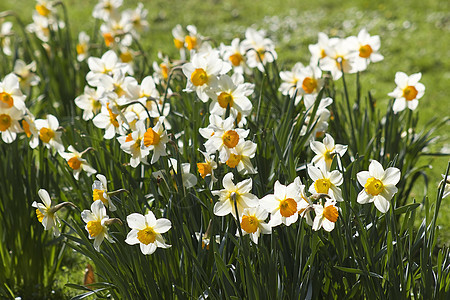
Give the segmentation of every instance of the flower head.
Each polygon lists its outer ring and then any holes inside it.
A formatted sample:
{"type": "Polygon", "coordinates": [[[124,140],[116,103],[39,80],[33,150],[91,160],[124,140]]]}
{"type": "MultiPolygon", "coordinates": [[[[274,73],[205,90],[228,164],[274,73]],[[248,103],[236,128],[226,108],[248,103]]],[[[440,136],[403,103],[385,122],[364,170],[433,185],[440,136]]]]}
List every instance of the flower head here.
{"type": "Polygon", "coordinates": [[[313,163],[324,170],[330,170],[333,159],[338,153],[341,156],[343,156],[347,150],[347,145],[336,144],[332,136],[326,133],[324,140],[323,138],[323,143],[316,141],[311,141],[310,144],[311,150],[316,154],[312,160],[313,163]]]}
{"type": "Polygon", "coordinates": [[[422,83],[418,83],[421,78],[421,73],[416,73],[409,76],[402,72],[397,72],[395,76],[395,82],[397,86],[394,91],[388,94],[390,97],[394,97],[395,99],[393,106],[394,114],[404,110],[407,107],[412,110],[415,110],[418,105],[418,100],[424,95],[425,87],[422,83]]]}
{"type": "MultiPolygon", "coordinates": [[[[242,231],[243,235],[250,234],[252,241],[257,245],[259,237],[261,234],[271,234],[271,225],[264,223],[268,216],[268,212],[259,206],[256,207],[252,207],[244,209],[240,219],[240,224],[242,231]]],[[[239,235],[238,231],[235,235],[239,235]]]]}
{"type": "Polygon", "coordinates": [[[38,220],[41,222],[45,230],[53,229],[53,233],[56,237],[60,235],[59,226],[59,220],[56,214],[56,212],[51,205],[51,201],[50,197],[48,193],[45,189],[40,189],[38,192],[39,197],[43,203],[37,203],[35,200],[32,204],[32,207],[35,207],[38,220]]]}
{"type": "Polygon", "coordinates": [[[164,218],[156,219],[153,212],[149,211],[145,216],[138,213],[133,213],[127,216],[127,222],[131,230],[128,234],[125,242],[130,245],[139,244],[142,253],[146,255],[154,253],[158,247],[163,248],[169,248],[171,245],[166,244],[161,234],[167,232],[171,228],[171,224],[170,220],[164,218]]]}
{"type": "Polygon", "coordinates": [[[362,171],[357,174],[358,182],[364,187],[357,197],[357,202],[361,204],[369,203],[373,202],[378,210],[383,213],[387,212],[390,206],[390,201],[394,195],[398,190],[395,185],[399,182],[401,174],[399,169],[394,167],[390,167],[384,170],[381,164],[373,159],[369,166],[369,171],[362,171]]]}
{"type": "Polygon", "coordinates": [[[335,206],[336,202],[332,199],[328,199],[323,207],[322,204],[315,204],[313,205],[316,216],[315,217],[312,229],[316,231],[323,227],[327,231],[329,232],[333,230],[335,226],[335,222],[336,222],[339,216],[338,208],[335,206]]]}
{"type": "Polygon", "coordinates": [[[88,232],[89,239],[94,239],[94,246],[95,250],[100,251],[100,246],[104,239],[106,238],[110,243],[114,243],[114,241],[109,234],[107,226],[110,224],[108,215],[106,215],[106,209],[102,201],[98,200],[93,202],[91,206],[91,211],[85,210],[81,213],[81,217],[86,224],[85,228],[88,232]]]}
{"type": "Polygon", "coordinates": [[[92,186],[93,194],[93,201],[101,200],[104,205],[111,211],[115,211],[117,209],[113,203],[109,195],[108,196],[107,185],[107,181],[105,176],[101,174],[97,174],[96,177],[99,180],[95,180],[92,186]]]}
{"type": "Polygon", "coordinates": [[[83,169],[87,174],[89,176],[96,173],[97,171],[88,164],[86,160],[82,158],[82,156],[86,151],[93,148],[90,148],[87,149],[81,153],[76,150],[73,146],[69,146],[68,148],[69,152],[61,152],[59,153],[67,162],[69,166],[73,171],[73,174],[76,180],[78,180],[80,174],[83,169]]]}

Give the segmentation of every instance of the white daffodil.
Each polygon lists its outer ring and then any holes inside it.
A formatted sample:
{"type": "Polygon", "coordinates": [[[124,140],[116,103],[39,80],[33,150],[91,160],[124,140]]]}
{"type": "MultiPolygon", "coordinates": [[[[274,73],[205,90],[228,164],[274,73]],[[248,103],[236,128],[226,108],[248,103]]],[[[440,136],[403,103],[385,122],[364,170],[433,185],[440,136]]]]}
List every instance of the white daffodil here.
{"type": "Polygon", "coordinates": [[[388,96],[395,98],[393,108],[394,114],[404,110],[407,107],[412,110],[414,110],[417,108],[419,101],[418,101],[424,94],[425,90],[425,86],[421,83],[419,81],[422,75],[421,73],[416,73],[409,76],[402,72],[397,72],[395,76],[395,82],[397,85],[393,92],[389,93],[388,96]]]}
{"type": "Polygon", "coordinates": [[[23,130],[28,138],[30,138],[30,140],[29,144],[32,149],[35,149],[39,144],[39,131],[36,127],[35,123],[35,119],[33,115],[27,110],[27,113],[23,118],[21,122],[23,130]]]}
{"type": "Polygon", "coordinates": [[[323,87],[324,81],[322,77],[322,72],[317,65],[309,65],[300,69],[300,79],[298,83],[299,91],[300,95],[303,95],[304,101],[310,101],[315,101],[317,96],[319,92],[323,87]],[[305,99],[309,98],[308,100],[305,99]]]}
{"type": "Polygon", "coordinates": [[[333,99],[329,97],[320,100],[315,116],[312,119],[311,116],[313,109],[314,103],[313,99],[306,97],[304,100],[305,107],[307,111],[307,115],[304,126],[303,126],[300,134],[304,136],[307,132],[307,125],[311,122],[315,124],[309,137],[309,142],[320,136],[327,130],[328,126],[328,121],[330,117],[330,111],[326,108],[333,103],[333,99]]]}
{"type": "Polygon", "coordinates": [[[26,106],[24,101],[27,96],[23,95],[20,89],[19,79],[14,73],[10,73],[4,77],[3,81],[0,82],[0,108],[7,109],[13,107],[21,111],[24,111],[26,106]]]}
{"type": "Polygon", "coordinates": [[[76,45],[77,59],[80,62],[84,60],[88,57],[89,46],[90,38],[84,31],[81,31],[78,36],[78,44],[76,45]]]}
{"type": "Polygon", "coordinates": [[[57,238],[60,234],[59,225],[59,219],[54,208],[52,207],[51,203],[51,199],[48,193],[45,189],[40,189],[38,192],[39,197],[43,203],[38,203],[34,201],[31,206],[36,208],[36,213],[38,220],[43,224],[44,230],[48,230],[53,229],[53,233],[57,238]]]}
{"type": "Polygon", "coordinates": [[[166,149],[166,145],[169,141],[167,134],[159,120],[156,125],[152,128],[148,128],[144,135],[144,137],[142,140],[142,145],[141,145],[144,149],[153,150],[153,156],[152,154],[151,164],[156,163],[161,156],[167,156],[166,149]]]}
{"type": "Polygon", "coordinates": [[[103,96],[104,90],[101,86],[96,89],[90,88],[89,86],[85,86],[83,94],[79,96],[74,100],[76,105],[83,110],[83,120],[89,120],[93,118],[101,110],[102,106],[100,99],[103,96]]]}
{"type": "Polygon", "coordinates": [[[101,85],[100,78],[103,74],[109,75],[113,76],[113,74],[120,70],[125,74],[127,73],[131,74],[130,71],[130,67],[126,64],[119,61],[117,54],[114,51],[110,50],[105,52],[101,58],[93,57],[88,57],[88,65],[90,70],[86,76],[86,79],[89,85],[96,87],[101,85]]]}
{"type": "Polygon", "coordinates": [[[108,194],[107,185],[107,181],[105,176],[101,174],[97,174],[96,177],[99,180],[95,180],[92,186],[93,194],[93,201],[101,200],[106,207],[111,211],[113,211],[117,210],[110,197],[108,194]]]}
{"type": "Polygon", "coordinates": [[[2,140],[6,143],[12,143],[16,138],[18,133],[23,131],[19,123],[20,119],[22,119],[23,115],[22,111],[19,110],[14,107],[8,108],[4,108],[0,107],[0,129],[2,140]]]}
{"type": "Polygon", "coordinates": [[[144,140],[144,135],[146,131],[144,122],[140,121],[136,123],[135,128],[136,130],[125,136],[121,136],[117,138],[121,145],[121,149],[126,153],[131,154],[130,165],[135,169],[140,163],[147,164],[147,157],[150,150],[147,148],[141,148],[143,138],[144,140]]]}
{"type": "Polygon", "coordinates": [[[237,168],[238,172],[244,175],[251,174],[256,174],[257,170],[253,166],[250,159],[254,157],[257,149],[257,144],[250,141],[244,141],[236,145],[234,149],[236,153],[230,153],[230,156],[225,164],[231,168],[237,168]]]}
{"type": "Polygon", "coordinates": [[[154,253],[158,247],[163,248],[169,248],[171,245],[166,244],[162,234],[168,231],[172,227],[170,220],[164,218],[156,219],[153,212],[149,211],[145,216],[138,213],[133,213],[127,216],[127,222],[131,230],[127,235],[125,242],[130,245],[139,244],[141,251],[144,255],[148,255],[154,253]]]}
{"type": "MultiPolygon", "coordinates": [[[[271,234],[271,225],[264,222],[268,216],[268,212],[259,206],[255,207],[245,208],[241,216],[240,220],[241,220],[240,224],[242,231],[243,235],[250,234],[252,241],[257,245],[259,237],[262,234],[271,234]]],[[[239,236],[239,232],[237,232],[236,235],[239,236]]]]}
{"type": "Polygon", "coordinates": [[[112,15],[118,14],[118,8],[122,5],[123,1],[124,0],[99,0],[99,1],[95,6],[93,10],[92,15],[94,18],[104,20],[102,21],[107,21],[111,16],[112,15]]]}
{"type": "Polygon", "coordinates": [[[303,186],[299,177],[296,177],[293,183],[286,186],[282,184],[277,180],[274,185],[274,194],[267,195],[260,200],[261,207],[271,214],[271,219],[269,223],[272,227],[278,226],[282,223],[289,226],[297,221],[299,215],[298,212],[298,204],[301,200],[301,190],[303,186]]]}
{"type": "Polygon", "coordinates": [[[284,71],[280,72],[280,77],[283,81],[280,86],[279,90],[282,94],[290,97],[291,99],[296,94],[295,105],[296,105],[300,102],[301,96],[299,89],[299,81],[301,81],[301,69],[304,67],[302,63],[298,62],[293,67],[291,71],[284,71]]]}
{"type": "Polygon", "coordinates": [[[329,232],[333,230],[336,222],[339,216],[338,208],[334,205],[336,204],[334,200],[328,199],[323,207],[321,204],[314,204],[314,210],[316,215],[313,224],[312,229],[316,231],[322,228],[329,232]]]}
{"type": "Polygon", "coordinates": [[[383,213],[386,213],[389,209],[390,205],[390,201],[398,190],[395,185],[399,182],[401,174],[399,169],[394,167],[390,167],[384,170],[381,164],[376,160],[372,160],[369,166],[369,171],[362,171],[357,174],[358,181],[364,188],[358,195],[357,202],[361,204],[369,203],[373,202],[378,210],[383,213]]]}
{"type": "Polygon", "coordinates": [[[102,106],[100,113],[93,118],[93,122],[96,127],[103,129],[105,129],[105,133],[103,137],[106,139],[110,139],[114,138],[116,134],[123,135],[127,131],[122,127],[123,120],[119,114],[114,112],[111,107],[110,103],[106,103],[106,104],[102,106]]]}
{"type": "Polygon", "coordinates": [[[346,39],[342,39],[325,49],[327,55],[319,61],[320,67],[323,71],[330,71],[332,76],[333,80],[337,80],[341,78],[343,73],[354,73],[358,71],[355,67],[354,62],[355,54],[350,47],[349,43],[346,39]]]}
{"type": "Polygon", "coordinates": [[[208,93],[209,89],[216,87],[218,82],[218,76],[227,73],[231,68],[230,64],[226,63],[219,58],[217,51],[212,51],[206,55],[198,53],[194,54],[190,62],[183,65],[182,69],[184,74],[187,78],[187,85],[185,91],[188,92],[196,92],[198,97],[204,102],[207,102],[209,98],[208,93]]]}
{"type": "Polygon", "coordinates": [[[23,61],[19,59],[15,61],[14,68],[14,74],[16,74],[19,78],[19,83],[22,90],[27,90],[32,86],[36,86],[40,81],[40,77],[34,73],[36,70],[36,64],[34,61],[27,65],[24,61],[23,61]]]}
{"type": "Polygon", "coordinates": [[[339,38],[330,38],[324,33],[320,32],[319,34],[318,32],[318,42],[317,44],[313,44],[308,46],[311,56],[310,64],[316,66],[314,65],[318,65],[319,61],[327,56],[326,49],[327,49],[334,46],[339,40],[339,38]]]}
{"type": "Polygon", "coordinates": [[[235,120],[234,121],[233,115],[224,120],[220,117],[216,115],[210,115],[210,123],[208,127],[199,129],[200,133],[203,137],[209,139],[204,143],[207,153],[212,154],[216,152],[214,151],[219,151],[219,158],[222,163],[225,163],[229,158],[232,152],[233,153],[237,154],[234,149],[239,143],[244,141],[244,139],[249,135],[249,130],[239,129],[241,128],[235,128],[234,124],[235,120]]]}
{"type": "Polygon", "coordinates": [[[328,134],[325,134],[325,138],[323,139],[323,143],[316,141],[311,141],[310,146],[311,150],[316,154],[312,159],[312,163],[319,167],[323,170],[330,170],[333,159],[337,153],[342,156],[346,153],[348,146],[346,145],[336,144],[332,136],[328,134]]]}
{"type": "Polygon", "coordinates": [[[210,96],[213,100],[210,105],[209,109],[211,114],[216,114],[220,116],[224,116],[228,106],[231,110],[235,110],[245,116],[249,115],[253,107],[251,102],[247,96],[252,94],[253,92],[254,85],[249,85],[244,83],[240,84],[237,82],[240,80],[235,77],[243,75],[236,74],[231,77],[227,75],[222,75],[219,79],[217,88],[211,90],[210,96]],[[236,82],[232,79],[237,79],[236,82]]]}
{"type": "MultiPolygon", "coordinates": [[[[190,173],[190,163],[182,163],[180,167],[183,186],[186,188],[190,188],[196,185],[197,183],[197,178],[194,174],[190,173]]],[[[170,158],[169,160],[172,167],[171,174],[173,171],[173,175],[177,174],[178,170],[178,162],[176,159],[170,158]]]]}
{"type": "Polygon", "coordinates": [[[13,34],[12,29],[13,25],[12,22],[1,22],[0,35],[0,48],[3,52],[5,55],[10,56],[12,55],[11,42],[10,34],[11,35],[13,34]]]}
{"type": "Polygon", "coordinates": [[[275,50],[275,45],[272,40],[265,37],[266,33],[263,29],[258,31],[252,28],[247,28],[245,35],[246,39],[242,41],[242,47],[245,49],[247,58],[247,63],[250,68],[258,68],[262,72],[264,72],[264,67],[267,63],[271,63],[277,59],[277,54],[275,50]]]}
{"type": "Polygon", "coordinates": [[[39,131],[39,137],[40,139],[48,149],[55,150],[59,152],[64,152],[64,147],[62,143],[61,138],[62,133],[58,131],[59,125],[58,119],[55,116],[48,114],[46,119],[41,119],[35,120],[36,129],[39,131]]]}
{"type": "Polygon", "coordinates": [[[379,62],[385,58],[378,52],[380,48],[380,38],[378,35],[374,36],[370,36],[366,29],[362,29],[359,33],[357,37],[352,38],[349,42],[352,43],[350,47],[355,49],[358,54],[355,58],[355,68],[359,71],[363,71],[366,69],[370,62],[379,62]]]}
{"type": "Polygon", "coordinates": [[[134,9],[130,9],[126,10],[122,13],[122,17],[127,20],[127,22],[131,24],[132,26],[131,32],[136,36],[139,36],[139,33],[142,32],[147,31],[149,27],[149,23],[146,20],[148,14],[148,10],[143,8],[144,7],[143,3],[138,3],[138,6],[134,9]]]}
{"type": "Polygon", "coordinates": [[[234,73],[244,74],[245,72],[246,74],[250,73],[250,70],[246,63],[245,53],[245,49],[239,39],[240,38],[236,38],[232,40],[232,41],[230,46],[221,45],[221,51],[223,59],[230,62],[232,66],[234,73]]]}
{"type": "Polygon", "coordinates": [[[73,146],[69,146],[68,149],[69,152],[60,152],[61,157],[65,159],[67,162],[69,166],[73,171],[73,173],[74,177],[77,181],[82,170],[84,170],[87,174],[87,176],[90,176],[98,172],[88,164],[86,160],[82,158],[82,155],[92,148],[87,149],[81,153],[76,150],[73,146]]]}
{"type": "Polygon", "coordinates": [[[214,214],[218,216],[225,216],[231,213],[235,218],[237,217],[236,210],[236,206],[239,215],[243,215],[242,214],[245,208],[254,207],[258,206],[258,198],[254,195],[250,193],[252,186],[252,178],[239,182],[236,186],[233,182],[234,177],[232,173],[227,173],[224,177],[222,182],[224,189],[217,191],[212,191],[212,195],[219,196],[219,201],[214,206],[214,214]]]}
{"type": "Polygon", "coordinates": [[[311,165],[308,165],[308,174],[314,182],[309,188],[309,192],[312,194],[326,194],[330,196],[337,201],[343,201],[341,189],[337,187],[343,184],[343,176],[339,171],[335,170],[331,172],[311,165]]]}
{"type": "Polygon", "coordinates": [[[81,213],[81,217],[86,224],[85,228],[88,232],[89,239],[94,239],[93,247],[96,251],[100,252],[100,246],[105,238],[111,243],[115,242],[109,234],[107,225],[111,224],[109,216],[106,213],[106,209],[102,201],[98,200],[93,202],[91,206],[91,211],[85,210],[81,213]]]}

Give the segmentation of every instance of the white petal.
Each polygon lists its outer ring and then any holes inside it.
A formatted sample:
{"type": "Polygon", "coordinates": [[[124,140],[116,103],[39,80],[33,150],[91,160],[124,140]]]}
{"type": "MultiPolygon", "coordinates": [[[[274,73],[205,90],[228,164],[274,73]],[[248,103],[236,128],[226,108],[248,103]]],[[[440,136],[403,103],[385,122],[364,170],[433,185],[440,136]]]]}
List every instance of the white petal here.
{"type": "Polygon", "coordinates": [[[130,228],[134,229],[138,229],[140,230],[145,228],[146,227],[145,218],[142,214],[137,213],[133,213],[127,216],[127,223],[130,228]]]}

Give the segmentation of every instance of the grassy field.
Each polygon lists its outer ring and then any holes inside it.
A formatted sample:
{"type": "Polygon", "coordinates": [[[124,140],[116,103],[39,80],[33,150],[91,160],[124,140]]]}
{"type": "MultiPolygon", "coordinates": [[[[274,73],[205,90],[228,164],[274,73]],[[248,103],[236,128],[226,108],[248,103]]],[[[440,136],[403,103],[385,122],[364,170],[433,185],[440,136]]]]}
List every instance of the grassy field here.
{"type": "MultiPolygon", "coordinates": [[[[369,72],[362,74],[363,87],[370,90],[382,109],[389,99],[387,94],[395,88],[394,78],[396,71],[402,71],[408,74],[422,72],[423,76],[421,81],[426,87],[425,96],[419,101],[419,124],[423,125],[435,117],[439,119],[450,115],[450,103],[445,92],[450,79],[450,5],[448,1],[361,1],[298,1],[290,0],[279,2],[267,0],[257,1],[232,1],[206,0],[184,1],[180,0],[170,1],[153,0],[144,4],[149,12],[150,31],[143,35],[143,46],[151,58],[156,58],[158,49],[172,56],[176,56],[177,52],[172,43],[171,29],[177,24],[187,25],[192,24],[196,25],[200,33],[211,38],[217,43],[228,42],[235,37],[242,37],[246,28],[250,26],[268,31],[270,37],[276,41],[280,69],[287,69],[297,62],[308,63],[310,56],[307,45],[317,41],[317,33],[322,31],[331,36],[343,37],[357,34],[361,28],[367,28],[371,35],[380,35],[382,44],[381,52],[386,58],[380,63],[370,65],[369,72]]],[[[90,13],[97,1],[69,1],[65,0],[74,37],[82,30],[92,33],[95,23],[90,13]]],[[[449,160],[448,156],[435,158],[423,158],[420,165],[430,165],[429,176],[429,196],[433,198],[436,193],[435,189],[449,160]]],[[[18,13],[24,23],[30,23],[35,1],[30,0],[18,1],[5,0],[0,2],[0,11],[13,10],[18,13]]],[[[441,243],[450,244],[450,217],[449,198],[443,203],[438,224],[442,225],[441,236],[441,243]]],[[[436,133],[436,144],[429,152],[450,152],[450,137],[448,124],[436,133]]],[[[417,187],[414,191],[417,201],[421,201],[423,194],[423,187],[417,187]]],[[[124,8],[133,8],[138,1],[124,0],[124,8]]],[[[67,279],[71,275],[67,269],[67,279]]]]}

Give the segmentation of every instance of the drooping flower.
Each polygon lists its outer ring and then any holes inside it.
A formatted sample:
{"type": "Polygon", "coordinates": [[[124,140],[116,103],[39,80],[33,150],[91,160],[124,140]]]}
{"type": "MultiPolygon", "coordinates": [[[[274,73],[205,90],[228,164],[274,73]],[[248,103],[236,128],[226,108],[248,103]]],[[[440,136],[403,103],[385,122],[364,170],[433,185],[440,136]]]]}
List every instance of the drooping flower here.
{"type": "Polygon", "coordinates": [[[414,110],[417,108],[419,101],[418,101],[424,94],[425,90],[425,86],[421,83],[419,81],[422,75],[421,73],[416,73],[409,76],[402,72],[397,72],[395,76],[395,82],[397,85],[393,92],[389,93],[388,96],[396,98],[395,99],[393,107],[394,114],[404,110],[407,107],[412,110],[414,110]]]}
{"type": "Polygon", "coordinates": [[[45,189],[40,189],[38,192],[39,197],[43,203],[38,203],[34,201],[31,206],[36,208],[36,213],[38,220],[43,224],[44,230],[48,230],[53,229],[53,233],[57,238],[60,234],[59,225],[59,219],[56,213],[51,204],[51,199],[48,193],[45,189]]]}
{"type": "Polygon", "coordinates": [[[108,194],[107,185],[107,181],[105,176],[101,174],[97,174],[96,177],[99,180],[95,180],[92,186],[93,194],[93,201],[101,200],[106,207],[111,211],[115,211],[117,209],[113,203],[109,195],[108,194]]]}
{"type": "Polygon", "coordinates": [[[250,193],[252,188],[252,178],[242,181],[235,185],[232,181],[234,177],[232,173],[227,173],[224,177],[222,182],[224,189],[217,191],[212,191],[212,195],[219,196],[219,201],[214,206],[214,214],[218,216],[225,216],[231,213],[236,219],[237,215],[235,205],[236,203],[237,210],[239,215],[241,215],[245,208],[254,207],[258,205],[258,198],[254,195],[250,193]]]}
{"type": "Polygon", "coordinates": [[[286,186],[277,181],[274,183],[274,194],[267,195],[260,200],[261,207],[271,214],[271,219],[269,223],[272,227],[278,226],[282,223],[288,226],[296,222],[299,216],[298,211],[298,204],[301,200],[301,190],[303,186],[299,177],[296,177],[293,183],[286,186]]]}
{"type": "Polygon", "coordinates": [[[358,195],[357,202],[361,204],[369,203],[373,202],[378,210],[383,213],[387,212],[390,206],[390,201],[398,190],[395,185],[399,182],[401,174],[399,169],[394,167],[390,167],[384,170],[381,164],[373,159],[369,166],[369,171],[362,171],[357,174],[358,181],[364,188],[358,195]]]}
{"type": "Polygon", "coordinates": [[[145,216],[138,213],[133,213],[127,216],[127,222],[131,230],[127,235],[125,242],[130,245],[139,244],[141,251],[144,255],[148,255],[154,253],[158,247],[163,248],[169,248],[171,245],[166,244],[162,234],[170,230],[171,226],[170,220],[164,218],[156,219],[153,212],[149,211],[145,216]]]}

